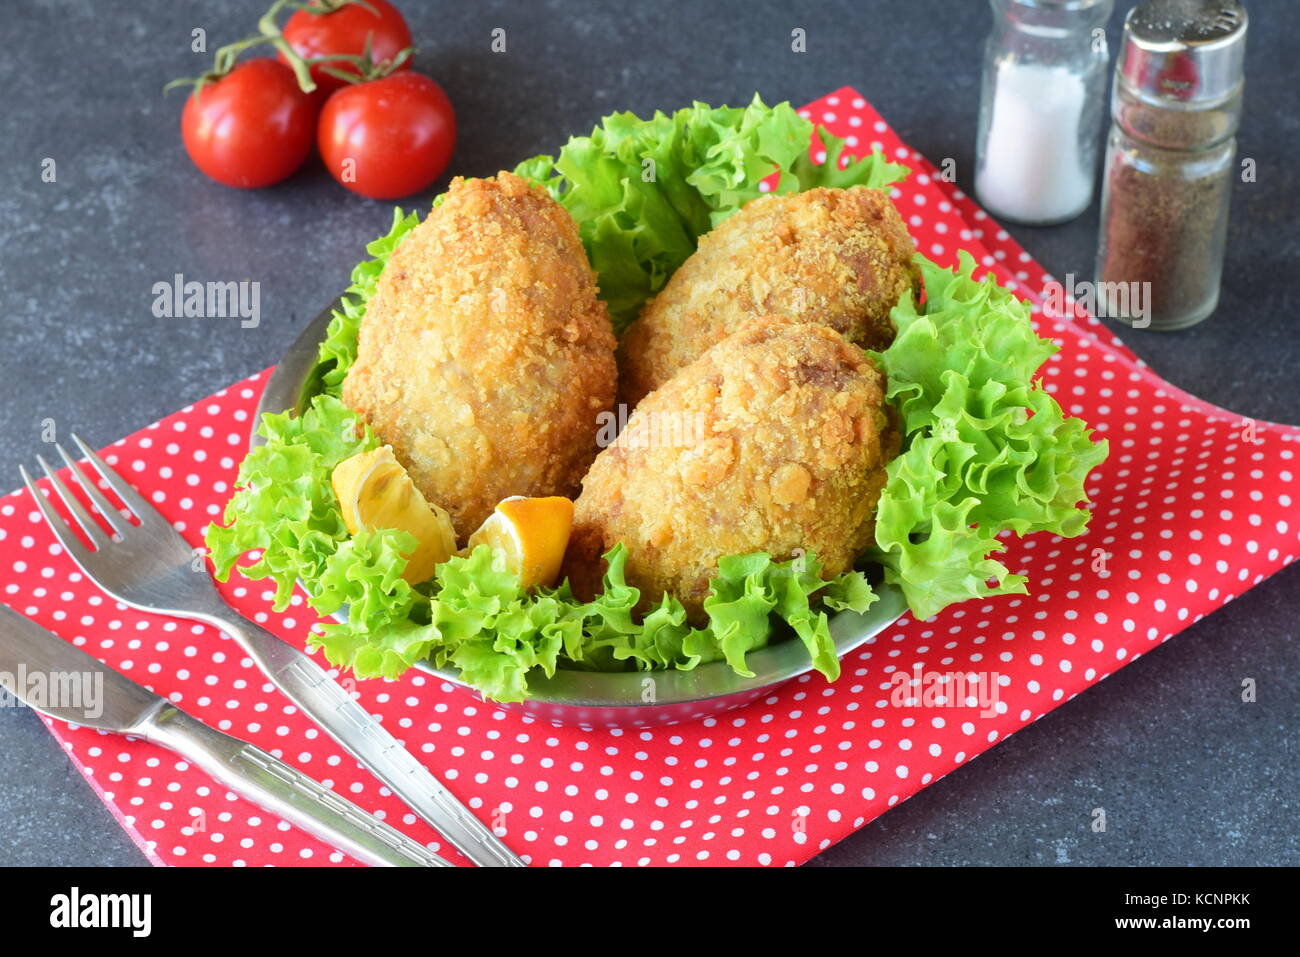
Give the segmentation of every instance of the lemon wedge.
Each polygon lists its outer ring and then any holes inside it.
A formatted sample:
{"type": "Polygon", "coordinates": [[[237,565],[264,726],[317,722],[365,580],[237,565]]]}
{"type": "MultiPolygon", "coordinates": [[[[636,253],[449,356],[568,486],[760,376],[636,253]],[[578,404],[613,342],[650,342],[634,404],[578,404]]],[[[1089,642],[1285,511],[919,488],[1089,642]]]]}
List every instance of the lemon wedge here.
{"type": "Polygon", "coordinates": [[[340,503],[344,521],[350,533],[355,534],[362,529],[370,530],[388,528],[408,532],[418,540],[417,548],[406,556],[407,564],[402,576],[408,583],[414,584],[431,578],[437,565],[452,556],[456,549],[456,537],[449,514],[439,506],[427,502],[388,445],[353,456],[339,463],[331,473],[331,482],[340,503]]]}
{"type": "Polygon", "coordinates": [[[487,545],[504,554],[508,569],[520,576],[524,588],[553,585],[558,576],[570,535],[574,510],[573,501],[563,497],[527,498],[513,495],[499,503],[495,510],[469,538],[467,548],[470,553],[479,545],[487,545]]]}

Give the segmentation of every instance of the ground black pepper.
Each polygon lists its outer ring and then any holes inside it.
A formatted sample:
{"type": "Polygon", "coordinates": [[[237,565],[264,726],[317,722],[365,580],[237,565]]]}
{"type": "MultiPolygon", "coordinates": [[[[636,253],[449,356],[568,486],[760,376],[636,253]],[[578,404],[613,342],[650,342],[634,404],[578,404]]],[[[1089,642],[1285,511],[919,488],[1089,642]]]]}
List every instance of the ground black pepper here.
{"type": "MultiPolygon", "coordinates": [[[[1117,154],[1107,170],[1108,214],[1104,221],[1098,274],[1102,284],[1127,283],[1127,319],[1139,319],[1142,306],[1154,326],[1177,324],[1180,318],[1212,311],[1218,296],[1232,170],[1231,159],[1201,174],[1181,168],[1182,162],[1150,163],[1151,147],[1145,148],[1147,162],[1133,162],[1131,156],[1117,154]]],[[[1098,292],[1108,300],[1102,308],[1116,316],[1120,305],[1104,284],[1098,292]]]]}
{"type": "Polygon", "coordinates": [[[1235,135],[1240,116],[1246,15],[1238,0],[1145,0],[1128,14],[1112,97],[1112,123],[1106,153],[1102,217],[1097,260],[1097,299],[1101,313],[1157,329],[1178,329],[1208,317],[1218,303],[1234,169],[1235,135]]]}

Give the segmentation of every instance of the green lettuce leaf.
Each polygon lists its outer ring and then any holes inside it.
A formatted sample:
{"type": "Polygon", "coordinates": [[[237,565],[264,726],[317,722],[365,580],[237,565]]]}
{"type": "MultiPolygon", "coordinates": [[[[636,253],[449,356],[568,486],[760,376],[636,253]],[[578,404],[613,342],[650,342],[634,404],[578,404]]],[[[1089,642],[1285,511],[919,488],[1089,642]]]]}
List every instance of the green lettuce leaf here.
{"type": "Polygon", "coordinates": [[[302,416],[265,415],[257,430],[267,442],[251,450],[240,466],[234,493],[223,514],[225,525],[210,524],[205,539],[218,578],[224,581],[241,556],[248,551],[261,552],[255,560],[238,568],[245,579],[272,579],[275,584],[275,609],[286,608],[297,579],[317,580],[324,571],[328,561],[349,536],[330,483],[331,470],[343,459],[378,446],[378,440],[360,418],[332,396],[320,395],[302,416]]]}
{"type": "Polygon", "coordinates": [[[878,153],[840,165],[845,143],[799,115],[787,102],[768,108],[756,94],[748,108],[712,107],[698,102],[669,116],[659,111],[647,120],[626,112],[607,115],[589,136],[571,138],[556,156],[538,156],[521,163],[514,172],[541,184],[574,216],[617,332],[621,331],[694,250],[700,237],[762,193],[759,185],[776,173],[775,194],[788,194],[822,186],[886,188],[906,175],[906,167],[888,162],[878,153]],[[826,152],[826,162],[814,163],[809,154],[816,133],[826,152]]]}
{"type": "Polygon", "coordinates": [[[640,621],[633,611],[641,595],[625,581],[626,548],[619,544],[605,556],[608,564],[602,593],[589,602],[578,601],[567,586],[528,592],[503,565],[503,557],[484,545],[439,565],[432,584],[415,590],[399,578],[404,563],[396,549],[410,546],[395,532],[356,535],[329,558],[319,581],[307,585],[313,607],[325,614],[347,607],[347,621],[325,625],[311,639],[334,665],[351,668],[360,678],[399,676],[419,659],[458,668],[463,678],[487,697],[503,702],[524,700],[532,675],[552,676],[559,667],[607,671],[689,670],[703,661],[725,660],[739,673],[749,675],[744,655],[788,631],[806,644],[816,668],[833,679],[839,670],[826,612],[816,607],[820,593],[829,593],[833,607],[864,610],[876,599],[861,572],[852,572],[824,582],[815,555],[774,562],[765,554],[725,557],[704,605],[709,619],[703,628],[691,628],[681,603],[668,595],[640,621]]]}
{"type": "Polygon", "coordinates": [[[872,354],[887,375],[887,395],[903,421],[904,451],[887,467],[888,478],[877,509],[876,546],[869,555],[885,567],[886,580],[900,585],[914,614],[922,620],[966,598],[1026,592],[1025,580],[991,556],[1005,549],[998,534],[1048,531],[1068,538],[1084,532],[1089,515],[1084,481],[1089,471],[1107,457],[1107,442],[1092,443],[1091,432],[1078,418],[1066,417],[1056,402],[1033,378],[1056,347],[1032,331],[1029,308],[990,276],[976,282],[974,258],[962,251],[957,270],[944,269],[917,254],[924,281],[925,303],[919,306],[908,292],[891,314],[899,332],[885,351],[872,354]]]}
{"type": "MultiPolygon", "coordinates": [[[[718,660],[747,675],[746,655],[775,640],[800,640],[819,671],[833,679],[840,671],[828,625],[830,612],[866,610],[877,597],[861,570],[822,580],[815,555],[775,562],[763,553],[724,557],[705,603],[707,623],[693,628],[679,600],[667,595],[645,615],[635,613],[641,593],[625,581],[626,549],[610,550],[602,592],[591,602],[578,601],[567,586],[526,592],[488,548],[440,564],[433,580],[413,587],[401,578],[412,539],[395,529],[348,535],[329,478],[341,460],[379,445],[376,436],[338,399],[370,296],[391,254],[419,220],[396,210],[390,233],[370,244],[322,344],[316,375],[322,390],[302,416],[268,415],[258,428],[267,443],[248,453],[222,523],[210,525],[205,535],[219,579],[237,568],[247,578],[273,580],[277,610],[286,607],[298,582],[316,613],[347,618],[323,625],[310,637],[331,663],[364,677],[397,677],[421,659],[459,668],[465,680],[496,701],[526,698],[530,680],[561,668],[624,671],[684,670],[718,660]]],[[[948,272],[918,256],[927,286],[923,305],[906,296],[892,314],[900,332],[892,346],[875,356],[889,376],[888,395],[904,422],[904,452],[892,463],[880,502],[875,547],[868,553],[905,592],[914,613],[923,618],[965,598],[1024,590],[1024,581],[996,560],[1001,532],[1079,534],[1085,526],[1083,478],[1106,454],[1078,419],[1068,418],[1032,378],[1054,348],[1031,331],[1026,307],[994,282],[972,280],[973,261],[963,255],[961,269],[948,272]]],[[[785,103],[768,109],[757,99],[745,109],[694,107],[642,120],[630,114],[612,114],[590,136],[571,139],[556,158],[537,156],[516,171],[541,183],[573,213],[617,323],[623,326],[693,250],[699,237],[760,193],[759,184],[776,170],[779,194],[821,186],[889,186],[904,170],[875,156],[838,168],[844,143],[821,132],[827,163],[808,159],[814,128],[785,103]]]]}
{"type": "Polygon", "coordinates": [[[777,563],[760,554],[726,558],[705,605],[710,620],[704,628],[691,628],[681,603],[669,595],[644,617],[633,614],[641,593],[625,582],[626,549],[621,545],[608,552],[603,591],[590,603],[577,600],[567,585],[528,592],[503,564],[503,556],[484,546],[440,564],[432,581],[414,587],[401,578],[414,539],[403,531],[384,529],[349,535],[329,479],[335,466],[349,456],[377,447],[378,439],[338,398],[321,393],[302,416],[266,415],[258,429],[267,442],[245,457],[222,524],[211,523],[205,535],[218,579],[225,581],[236,567],[245,578],[273,580],[276,610],[287,608],[295,586],[301,584],[315,613],[342,619],[321,624],[308,638],[333,665],[351,669],[359,678],[398,677],[422,659],[459,668],[464,679],[494,701],[519,701],[527,696],[530,676],[553,675],[558,667],[598,670],[691,669],[701,662],[725,659],[745,675],[745,653],[789,632],[805,642],[817,668],[832,677],[839,672],[825,612],[816,607],[825,593],[828,607],[863,609],[875,598],[858,571],[824,582],[814,555],[777,563]],[[238,560],[251,551],[255,556],[243,565],[238,560]]]}

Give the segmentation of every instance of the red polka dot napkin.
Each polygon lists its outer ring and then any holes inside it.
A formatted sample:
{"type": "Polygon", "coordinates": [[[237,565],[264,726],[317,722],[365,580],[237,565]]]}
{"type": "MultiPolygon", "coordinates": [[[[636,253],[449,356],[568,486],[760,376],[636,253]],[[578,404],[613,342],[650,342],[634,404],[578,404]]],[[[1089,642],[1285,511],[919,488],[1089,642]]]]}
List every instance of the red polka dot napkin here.
{"type": "MultiPolygon", "coordinates": [[[[1008,566],[1030,578],[1030,594],[956,605],[929,622],[904,618],[845,660],[840,681],[808,675],[741,710],[686,725],[623,732],[555,727],[503,712],[452,686],[416,673],[397,682],[354,682],[358,697],[483,819],[504,827],[504,840],[534,865],[794,864],[805,860],[1251,587],[1296,558],[1300,520],[1295,511],[1298,428],[1243,419],[1180,391],[1153,374],[1095,319],[1045,314],[1047,275],[1007,234],[897,137],[859,94],[845,87],[802,111],[862,152],[878,147],[914,170],[894,197],[921,251],[948,266],[962,247],[1033,305],[1036,325],[1062,348],[1044,369],[1044,381],[1069,413],[1085,418],[1111,445],[1110,458],[1088,482],[1095,513],[1087,535],[1070,541],[1044,534],[1009,541],[1008,566]],[[998,701],[981,708],[974,685],[969,699],[898,696],[899,680],[967,672],[982,675],[998,701]]],[[[25,491],[0,498],[2,601],[220,729],[261,746],[452,859],[464,860],[284,699],[230,640],[209,627],[134,612],[104,597],[57,547],[25,491]]],[[[177,757],[148,744],[48,721],[51,731],[117,819],[155,864],[340,864],[355,862],[227,791],[177,757]]],[[[196,545],[230,494],[265,373],[260,373],[108,447],[104,454],[196,545]]],[[[272,613],[268,588],[236,577],[224,591],[245,613],[299,647],[315,617],[299,594],[284,614],[272,613]]]]}

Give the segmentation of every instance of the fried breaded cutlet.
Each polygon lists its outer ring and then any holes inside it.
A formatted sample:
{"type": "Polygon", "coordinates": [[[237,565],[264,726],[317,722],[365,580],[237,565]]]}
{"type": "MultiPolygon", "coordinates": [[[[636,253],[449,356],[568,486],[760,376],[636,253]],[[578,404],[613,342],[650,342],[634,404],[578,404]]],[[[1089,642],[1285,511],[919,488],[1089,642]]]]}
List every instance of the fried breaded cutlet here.
{"type": "Polygon", "coordinates": [[[506,171],[490,179],[454,180],[445,199],[399,246],[382,273],[361,326],[357,358],[344,381],[342,396],[391,447],[425,497],[447,509],[462,542],[506,496],[573,495],[597,451],[598,416],[612,408],[616,390],[615,338],[572,216],[544,192],[506,171]]]}
{"type": "Polygon", "coordinates": [[[627,330],[620,346],[620,401],[631,407],[747,319],[770,314],[781,314],[797,321],[828,326],[864,348],[884,349],[895,335],[888,313],[906,290],[920,290],[920,273],[912,261],[914,245],[888,195],[877,189],[854,187],[849,189],[818,188],[792,195],[759,197],[702,238],[698,247],[627,330]]]}
{"type": "Polygon", "coordinates": [[[564,570],[580,597],[590,596],[600,588],[601,555],[620,541],[627,547],[626,581],[642,590],[642,612],[668,591],[680,599],[697,624],[719,557],[761,551],[780,561],[810,551],[821,560],[826,578],[845,572],[873,538],[876,504],[886,479],[885,466],[898,452],[899,436],[886,407],[883,376],[863,351],[830,328],[774,316],[742,321],[736,330],[650,395],[637,408],[616,441],[600,453],[584,479],[564,570]]]}

